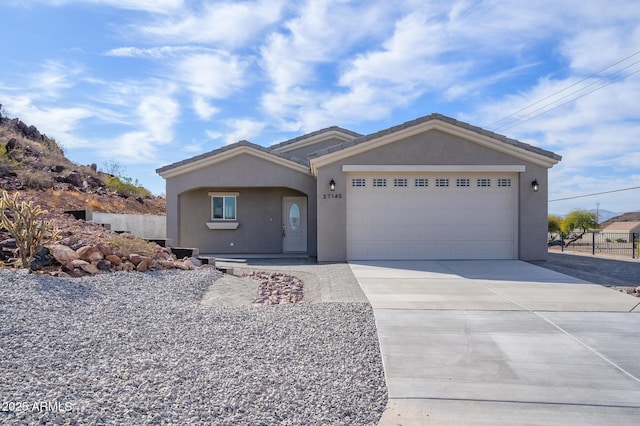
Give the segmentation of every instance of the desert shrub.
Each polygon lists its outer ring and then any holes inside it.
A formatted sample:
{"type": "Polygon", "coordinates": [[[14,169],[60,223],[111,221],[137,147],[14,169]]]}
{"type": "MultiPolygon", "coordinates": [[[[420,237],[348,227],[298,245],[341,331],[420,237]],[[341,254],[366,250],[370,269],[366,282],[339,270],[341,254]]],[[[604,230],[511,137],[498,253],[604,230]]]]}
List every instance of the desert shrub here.
{"type": "Polygon", "coordinates": [[[37,190],[43,190],[54,187],[55,182],[51,175],[43,171],[37,170],[35,171],[30,171],[22,176],[23,183],[27,188],[37,190]]]}
{"type": "Polygon", "coordinates": [[[135,238],[129,234],[116,234],[111,237],[109,243],[113,251],[119,255],[127,257],[129,254],[134,253],[144,255],[152,255],[159,247],[158,245],[139,238],[135,238]]]}
{"type": "Polygon", "coordinates": [[[57,240],[59,232],[50,221],[44,221],[43,216],[48,212],[39,206],[35,205],[31,202],[18,201],[18,192],[12,198],[7,191],[3,191],[0,200],[0,228],[6,229],[12,237],[16,240],[16,244],[20,254],[22,267],[27,267],[35,254],[42,248],[43,242],[57,240]]]}
{"type": "Polygon", "coordinates": [[[132,182],[130,178],[122,178],[115,176],[107,176],[105,183],[108,189],[123,195],[131,197],[144,197],[152,195],[147,189],[142,186],[138,185],[138,182],[132,182]]]}

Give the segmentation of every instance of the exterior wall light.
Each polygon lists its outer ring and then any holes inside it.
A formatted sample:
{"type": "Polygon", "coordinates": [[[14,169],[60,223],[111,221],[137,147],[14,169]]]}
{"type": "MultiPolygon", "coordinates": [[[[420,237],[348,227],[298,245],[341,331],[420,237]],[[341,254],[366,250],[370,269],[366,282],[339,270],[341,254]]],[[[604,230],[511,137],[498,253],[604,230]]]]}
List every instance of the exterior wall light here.
{"type": "Polygon", "coordinates": [[[531,188],[534,192],[538,192],[539,188],[539,184],[537,180],[538,179],[534,179],[531,183],[531,188]]]}
{"type": "Polygon", "coordinates": [[[329,186],[331,191],[335,191],[336,185],[335,181],[333,180],[335,179],[331,179],[329,183],[329,186]]]}

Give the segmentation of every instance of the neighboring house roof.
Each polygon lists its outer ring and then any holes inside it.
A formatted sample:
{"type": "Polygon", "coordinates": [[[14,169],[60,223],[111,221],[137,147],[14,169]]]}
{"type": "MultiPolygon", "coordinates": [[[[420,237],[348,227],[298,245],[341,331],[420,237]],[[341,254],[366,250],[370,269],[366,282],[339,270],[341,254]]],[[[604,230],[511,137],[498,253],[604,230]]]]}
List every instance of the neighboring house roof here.
{"type": "Polygon", "coordinates": [[[438,130],[461,137],[479,144],[532,162],[541,166],[550,167],[562,159],[559,155],[481,128],[440,114],[433,113],[368,135],[364,135],[336,126],[329,127],[297,137],[269,147],[264,147],[244,140],[203,154],[158,168],[156,172],[165,178],[171,177],[214,164],[241,153],[247,153],[299,171],[305,170],[316,174],[317,168],[341,159],[385,145],[428,130],[438,130]],[[287,154],[287,152],[323,141],[332,138],[345,141],[336,145],[313,152],[304,159],[297,158],[287,154]]]}
{"type": "Polygon", "coordinates": [[[615,222],[606,227],[602,232],[627,232],[631,233],[632,232],[640,232],[640,221],[631,221],[629,222],[615,222]]]}

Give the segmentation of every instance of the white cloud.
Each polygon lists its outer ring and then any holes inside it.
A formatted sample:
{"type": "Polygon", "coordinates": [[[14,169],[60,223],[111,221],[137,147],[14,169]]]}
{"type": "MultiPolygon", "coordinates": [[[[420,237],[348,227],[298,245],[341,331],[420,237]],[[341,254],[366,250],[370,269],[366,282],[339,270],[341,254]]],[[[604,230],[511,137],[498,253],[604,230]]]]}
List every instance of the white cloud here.
{"type": "Polygon", "coordinates": [[[105,52],[105,56],[138,58],[159,59],[183,54],[210,50],[201,47],[191,46],[160,46],[158,47],[147,48],[129,47],[123,47],[111,49],[105,52]]]}
{"type": "Polygon", "coordinates": [[[199,118],[203,120],[209,120],[212,116],[220,111],[219,108],[212,106],[210,102],[205,99],[204,97],[196,95],[193,101],[193,107],[195,111],[199,118]]]}
{"type": "Polygon", "coordinates": [[[16,96],[11,96],[5,95],[3,98],[3,106],[8,113],[19,118],[24,122],[30,125],[36,125],[40,132],[44,133],[60,142],[66,148],[71,148],[84,146],[88,143],[75,135],[74,132],[79,126],[82,121],[93,116],[92,111],[86,108],[80,107],[58,107],[38,106],[34,102],[32,98],[26,95],[16,96]]]}
{"type": "Polygon", "coordinates": [[[64,6],[69,4],[84,3],[108,6],[120,9],[145,11],[155,13],[167,13],[178,10],[184,6],[184,0],[20,0],[10,1],[13,5],[26,6],[30,6],[44,3],[47,6],[64,6]]]}
{"type": "Polygon", "coordinates": [[[170,143],[173,139],[173,127],[180,112],[179,104],[171,97],[172,90],[169,90],[164,93],[157,93],[145,96],[138,105],[137,112],[141,118],[141,123],[145,129],[149,139],[161,143],[170,143]]]}
{"type": "Polygon", "coordinates": [[[176,74],[178,79],[184,84],[188,86],[193,93],[203,98],[216,98],[221,99],[227,97],[240,88],[247,84],[246,76],[245,72],[248,66],[247,61],[239,57],[222,52],[214,54],[200,54],[188,56],[181,60],[176,67],[176,74]]]}
{"type": "Polygon", "coordinates": [[[229,1],[217,2],[208,2],[179,14],[149,25],[144,25],[136,28],[139,32],[155,39],[179,39],[184,43],[221,43],[227,46],[239,46],[250,40],[265,28],[278,20],[284,3],[279,0],[258,0],[254,1],[234,2],[229,1]]]}
{"type": "Polygon", "coordinates": [[[109,140],[104,141],[95,147],[98,153],[102,158],[113,159],[119,163],[126,164],[149,164],[157,161],[157,145],[154,137],[148,133],[143,131],[131,131],[109,140]]]}
{"type": "Polygon", "coordinates": [[[266,126],[266,123],[248,118],[225,120],[224,123],[226,127],[226,130],[211,131],[211,130],[206,131],[207,136],[211,139],[216,140],[220,139],[227,145],[243,140],[250,140],[259,135],[266,126]]]}

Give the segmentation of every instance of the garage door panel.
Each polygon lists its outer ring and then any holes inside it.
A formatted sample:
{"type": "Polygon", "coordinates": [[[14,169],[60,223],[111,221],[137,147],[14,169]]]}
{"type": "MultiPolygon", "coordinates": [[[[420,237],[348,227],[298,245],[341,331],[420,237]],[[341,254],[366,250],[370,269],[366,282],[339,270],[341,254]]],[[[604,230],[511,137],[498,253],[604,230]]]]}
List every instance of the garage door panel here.
{"type": "Polygon", "coordinates": [[[441,174],[423,174],[405,177],[408,183],[408,187],[393,187],[394,175],[383,176],[387,179],[387,187],[372,187],[373,176],[364,176],[369,186],[348,188],[347,219],[348,223],[347,240],[349,259],[509,259],[516,258],[517,248],[517,174],[498,174],[482,177],[490,179],[490,187],[477,187],[475,175],[460,175],[469,180],[470,185],[466,187],[455,186],[459,176],[452,174],[448,176],[441,174]],[[450,187],[435,187],[436,178],[448,178],[450,187]],[[429,187],[414,187],[414,179],[428,179],[429,187]],[[498,178],[510,178],[512,186],[498,187],[498,178]]]}

